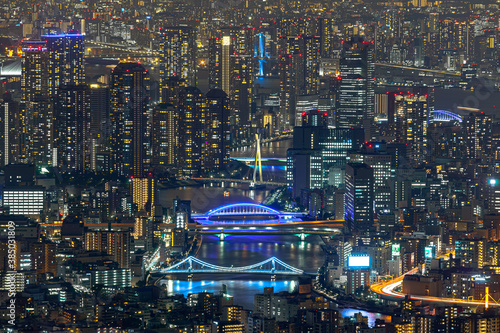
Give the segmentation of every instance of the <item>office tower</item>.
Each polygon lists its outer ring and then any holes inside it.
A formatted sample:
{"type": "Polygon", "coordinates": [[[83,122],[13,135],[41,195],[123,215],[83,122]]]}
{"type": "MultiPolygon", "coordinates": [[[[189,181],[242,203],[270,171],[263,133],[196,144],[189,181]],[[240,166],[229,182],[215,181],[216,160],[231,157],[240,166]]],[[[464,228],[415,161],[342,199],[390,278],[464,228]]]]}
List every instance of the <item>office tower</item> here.
{"type": "Polygon", "coordinates": [[[9,93],[5,93],[0,103],[0,166],[5,166],[9,164],[18,162],[21,153],[20,138],[21,134],[23,131],[21,115],[19,111],[19,103],[15,102],[9,93]]]}
{"type": "Polygon", "coordinates": [[[229,117],[229,101],[226,93],[220,89],[211,89],[206,95],[206,116],[205,123],[207,133],[206,134],[206,147],[204,160],[204,164],[211,167],[212,170],[224,170],[229,160],[231,143],[231,135],[229,117]]]}
{"type": "Polygon", "coordinates": [[[20,160],[24,162],[29,161],[34,163],[38,166],[48,166],[52,164],[53,132],[53,107],[49,95],[49,56],[46,41],[37,41],[25,40],[20,44],[23,52],[22,63],[21,90],[22,95],[21,100],[21,124],[22,128],[21,141],[21,149],[20,160]]]}
{"type": "Polygon", "coordinates": [[[333,129],[328,129],[320,133],[319,143],[318,146],[321,151],[323,166],[323,180],[324,186],[330,179],[329,173],[331,168],[343,167],[347,161],[350,153],[359,149],[365,138],[365,130],[358,128],[335,128],[333,129]]]}
{"type": "Polygon", "coordinates": [[[23,215],[31,217],[38,220],[43,213],[45,205],[45,189],[41,186],[20,186],[18,187],[9,187],[4,189],[3,194],[3,207],[7,209],[11,215],[23,215]]]}
{"type": "Polygon", "coordinates": [[[41,37],[46,40],[46,44],[49,54],[49,61],[47,64],[49,71],[49,90],[52,97],[57,96],[58,89],[63,86],[70,85],[85,85],[84,43],[84,35],[76,32],[67,32],[69,33],[41,35],[41,37]]]}
{"type": "MultiPolygon", "coordinates": [[[[312,165],[321,168],[321,181],[323,185],[333,185],[334,178],[330,182],[330,174],[331,170],[341,168],[344,166],[350,153],[359,149],[364,140],[364,129],[340,128],[331,129],[323,127],[319,121],[316,126],[299,126],[294,128],[293,139],[293,149],[288,150],[302,151],[315,150],[314,155],[319,153],[320,166],[316,160],[312,165]]],[[[287,158],[287,183],[290,188],[292,186],[293,178],[292,170],[294,170],[293,161],[287,158]]],[[[287,156],[291,154],[295,154],[295,152],[287,152],[287,156]]],[[[311,119],[314,123],[314,113],[311,119]]]]}
{"type": "MultiPolygon", "coordinates": [[[[432,89],[425,88],[417,88],[404,92],[398,92],[392,93],[394,97],[394,106],[393,110],[389,111],[389,115],[394,114],[394,119],[395,137],[397,142],[407,145],[407,157],[410,163],[417,164],[422,163],[426,161],[426,155],[428,151],[428,128],[433,108],[433,104],[432,89]]],[[[393,105],[390,101],[390,107],[393,105]]]]}
{"type": "Polygon", "coordinates": [[[53,275],[54,277],[57,276],[56,243],[46,243],[38,242],[36,243],[32,243],[30,248],[31,256],[31,261],[32,269],[36,271],[37,275],[46,274],[48,273],[53,275]]]}
{"type": "Polygon", "coordinates": [[[347,226],[350,230],[356,230],[363,233],[371,230],[373,226],[374,186],[373,173],[373,169],[366,164],[362,163],[349,163],[346,165],[345,178],[345,219],[347,226]]]}
{"type": "Polygon", "coordinates": [[[117,262],[120,268],[129,268],[130,262],[130,232],[106,231],[87,231],[85,234],[84,246],[86,251],[94,251],[103,252],[111,256],[115,262],[117,262]]]}
{"type": "Polygon", "coordinates": [[[475,161],[482,163],[487,163],[491,160],[492,142],[492,117],[481,111],[476,110],[471,112],[464,118],[462,126],[464,131],[464,139],[466,146],[466,158],[475,161]]]}
{"type": "Polygon", "coordinates": [[[121,62],[112,70],[111,77],[111,103],[110,122],[111,126],[110,137],[110,146],[112,150],[112,171],[122,175],[127,175],[142,178],[149,164],[150,130],[148,129],[149,113],[149,73],[140,63],[134,62],[121,62]]]}
{"type": "Polygon", "coordinates": [[[199,174],[202,170],[204,166],[202,157],[204,152],[206,139],[205,137],[206,109],[205,97],[199,89],[195,87],[188,87],[181,91],[178,110],[179,114],[178,139],[178,149],[179,165],[183,173],[188,175],[199,174]]]}
{"type": "MultiPolygon", "coordinates": [[[[162,39],[161,47],[160,84],[160,95],[163,99],[163,89],[165,89],[166,81],[169,77],[176,76],[185,81],[188,86],[196,86],[196,80],[197,53],[196,36],[196,30],[188,26],[173,26],[161,29],[162,39]]],[[[162,99],[161,102],[168,102],[162,99]]]]}
{"type": "Polygon", "coordinates": [[[328,114],[327,112],[323,112],[318,109],[312,109],[302,113],[302,127],[318,127],[327,128],[328,126],[328,114]]]}
{"type": "Polygon", "coordinates": [[[154,107],[153,111],[152,134],[152,166],[156,169],[161,169],[169,166],[176,165],[177,159],[177,137],[178,115],[177,111],[171,103],[160,103],[154,107]]]}
{"type": "Polygon", "coordinates": [[[69,84],[59,87],[57,99],[55,105],[54,134],[54,165],[65,171],[84,171],[89,169],[90,156],[89,155],[89,137],[90,119],[89,91],[86,85],[73,85],[69,84]]]}
{"type": "Polygon", "coordinates": [[[132,271],[129,269],[110,269],[102,271],[96,270],[91,272],[91,286],[101,285],[105,287],[110,288],[123,289],[127,287],[132,287],[132,271]]]}
{"type": "Polygon", "coordinates": [[[287,149],[287,164],[286,168],[287,188],[292,191],[293,198],[300,198],[302,190],[309,189],[318,189],[323,187],[323,172],[324,168],[322,158],[321,150],[317,149],[287,149]]]}
{"type": "Polygon", "coordinates": [[[360,163],[365,163],[373,169],[374,181],[374,205],[376,214],[387,213],[394,209],[394,195],[395,169],[392,155],[388,154],[385,143],[371,142],[365,142],[360,152],[351,154],[350,161],[360,163]]]}
{"type": "Polygon", "coordinates": [[[336,122],[338,127],[363,127],[367,131],[364,136],[371,137],[370,124],[373,120],[374,108],[374,71],[373,48],[372,44],[357,37],[342,43],[343,47],[339,65],[340,67],[340,81],[338,89],[336,122]]]}

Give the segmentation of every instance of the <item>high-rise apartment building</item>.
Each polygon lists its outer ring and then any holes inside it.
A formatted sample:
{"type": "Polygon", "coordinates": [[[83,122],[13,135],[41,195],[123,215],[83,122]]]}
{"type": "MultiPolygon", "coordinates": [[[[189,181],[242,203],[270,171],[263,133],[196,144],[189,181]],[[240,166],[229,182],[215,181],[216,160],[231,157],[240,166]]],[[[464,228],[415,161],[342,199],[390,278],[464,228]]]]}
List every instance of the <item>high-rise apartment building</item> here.
{"type": "MultiPolygon", "coordinates": [[[[165,89],[166,81],[169,77],[176,76],[185,81],[189,87],[196,85],[197,48],[196,39],[196,30],[188,26],[173,26],[167,27],[161,29],[162,38],[161,51],[161,57],[160,76],[161,80],[160,85],[160,96],[163,96],[163,89],[165,89]]],[[[163,98],[161,102],[166,102],[163,98]]]]}
{"type": "Polygon", "coordinates": [[[97,154],[102,153],[109,152],[106,144],[109,140],[111,124],[110,123],[110,91],[108,86],[97,84],[91,84],[89,88],[89,109],[88,113],[89,117],[88,142],[90,170],[98,170],[97,159],[97,154]]]}
{"type": "Polygon", "coordinates": [[[138,62],[121,62],[112,70],[111,77],[111,107],[110,122],[111,126],[110,137],[110,146],[112,150],[112,171],[122,175],[127,175],[137,177],[143,177],[144,173],[148,169],[151,157],[149,153],[150,143],[150,129],[147,122],[151,121],[149,114],[149,102],[150,80],[148,71],[138,62]]]}
{"type": "Polygon", "coordinates": [[[212,89],[221,89],[228,95],[230,103],[230,122],[234,127],[236,133],[242,131],[250,125],[250,114],[251,104],[253,100],[253,87],[255,72],[254,64],[253,37],[253,29],[244,26],[222,27],[215,37],[210,38],[209,43],[209,87],[212,89]]]}
{"type": "Polygon", "coordinates": [[[63,86],[70,85],[85,85],[84,40],[84,35],[76,32],[67,32],[69,33],[42,35],[41,38],[46,40],[49,57],[47,65],[49,72],[49,87],[50,95],[57,98],[58,89],[63,86]]]}
{"type": "Polygon", "coordinates": [[[177,161],[177,155],[178,115],[177,111],[171,103],[160,103],[154,107],[153,111],[152,132],[152,166],[156,169],[161,169],[167,166],[175,165],[177,161]]]}
{"type": "Polygon", "coordinates": [[[58,166],[61,170],[70,171],[74,170],[83,171],[90,169],[89,141],[90,117],[89,92],[87,86],[83,85],[65,85],[59,87],[55,104],[54,135],[54,165],[58,166]]]}
{"type": "Polygon", "coordinates": [[[388,122],[394,124],[394,135],[397,142],[407,145],[407,157],[410,164],[419,164],[426,161],[428,150],[428,130],[429,124],[432,119],[432,111],[434,110],[432,93],[432,89],[425,87],[418,87],[404,92],[401,91],[389,93],[390,97],[388,116],[395,117],[388,122]]]}
{"type": "Polygon", "coordinates": [[[24,130],[22,126],[22,115],[19,111],[19,103],[13,100],[11,94],[5,93],[2,100],[0,100],[0,166],[5,166],[9,164],[18,162],[21,153],[20,138],[24,130]]]}
{"type": "Polygon", "coordinates": [[[195,87],[188,87],[181,91],[178,110],[179,114],[178,140],[179,148],[178,154],[179,160],[178,164],[184,174],[191,175],[200,173],[204,167],[203,162],[203,156],[206,145],[205,131],[206,117],[206,104],[205,97],[201,91],[195,87]]]}
{"type": "Polygon", "coordinates": [[[204,156],[204,163],[213,170],[222,170],[227,164],[229,160],[231,143],[231,136],[229,116],[229,100],[226,93],[220,89],[211,89],[206,95],[206,118],[205,122],[206,126],[206,140],[207,144],[204,156]]]}
{"type": "Polygon", "coordinates": [[[21,136],[21,147],[20,162],[30,161],[38,165],[48,166],[52,164],[53,134],[53,105],[50,99],[49,92],[49,54],[46,41],[24,40],[21,44],[21,48],[23,53],[22,62],[21,91],[21,125],[23,129],[21,136]]]}
{"type": "Polygon", "coordinates": [[[466,147],[466,158],[469,159],[479,161],[482,163],[486,163],[491,160],[492,142],[492,117],[479,110],[471,112],[463,119],[464,140],[466,147]]]}

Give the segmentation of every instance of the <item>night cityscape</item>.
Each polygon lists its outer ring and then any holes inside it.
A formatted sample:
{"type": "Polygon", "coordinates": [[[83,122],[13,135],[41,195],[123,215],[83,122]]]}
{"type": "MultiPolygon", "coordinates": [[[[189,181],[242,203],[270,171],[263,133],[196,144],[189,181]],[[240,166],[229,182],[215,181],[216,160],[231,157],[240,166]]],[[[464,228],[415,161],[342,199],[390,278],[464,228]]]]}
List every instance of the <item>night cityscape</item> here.
{"type": "Polygon", "coordinates": [[[340,1],[236,0],[0,0],[0,332],[290,333],[500,333],[500,2],[491,0],[344,0],[340,1]]]}

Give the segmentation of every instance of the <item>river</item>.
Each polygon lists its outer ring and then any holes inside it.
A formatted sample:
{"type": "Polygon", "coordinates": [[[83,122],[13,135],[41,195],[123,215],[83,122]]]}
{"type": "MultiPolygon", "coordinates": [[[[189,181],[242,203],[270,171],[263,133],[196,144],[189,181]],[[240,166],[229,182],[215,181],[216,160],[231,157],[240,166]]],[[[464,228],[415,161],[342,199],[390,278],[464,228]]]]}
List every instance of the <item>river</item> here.
{"type": "MultiPolygon", "coordinates": [[[[308,272],[314,272],[323,264],[325,256],[321,246],[323,242],[319,236],[308,236],[304,242],[291,234],[281,236],[228,236],[224,241],[220,241],[216,236],[204,236],[197,258],[216,265],[230,267],[250,265],[274,256],[288,264],[308,272]]],[[[264,287],[273,287],[275,292],[284,291],[294,291],[299,281],[295,278],[277,276],[276,281],[271,281],[270,276],[249,274],[243,275],[217,275],[203,274],[193,276],[192,280],[188,280],[186,275],[169,276],[159,284],[165,284],[170,295],[181,293],[185,295],[204,291],[218,293],[226,284],[228,294],[234,296],[234,303],[253,310],[254,294],[263,293],[264,287]]],[[[254,202],[261,203],[270,192],[269,188],[262,190],[248,190],[245,185],[229,184],[222,186],[187,187],[161,190],[159,194],[159,203],[169,208],[174,198],[178,197],[185,200],[191,200],[192,211],[202,213],[225,204],[240,202],[254,202]]],[[[284,158],[290,145],[290,140],[262,144],[262,158],[271,157],[284,158]]],[[[388,320],[389,318],[380,314],[367,312],[355,309],[341,309],[342,316],[351,316],[358,311],[369,317],[369,324],[373,325],[377,318],[388,320]]],[[[252,157],[255,152],[255,147],[239,148],[233,152],[232,157],[252,157]]],[[[272,170],[277,173],[284,178],[284,171],[272,170]]]]}

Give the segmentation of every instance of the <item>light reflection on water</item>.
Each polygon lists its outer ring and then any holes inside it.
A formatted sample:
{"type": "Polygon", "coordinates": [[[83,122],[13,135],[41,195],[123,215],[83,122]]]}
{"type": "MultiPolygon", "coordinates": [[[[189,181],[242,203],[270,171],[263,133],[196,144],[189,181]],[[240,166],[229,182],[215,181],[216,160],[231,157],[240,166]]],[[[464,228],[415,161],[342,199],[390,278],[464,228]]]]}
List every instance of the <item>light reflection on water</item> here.
{"type": "Polygon", "coordinates": [[[377,319],[381,319],[387,322],[391,322],[391,316],[378,313],[367,312],[367,311],[356,309],[350,308],[346,308],[344,309],[340,309],[340,314],[341,312],[342,317],[352,317],[356,314],[361,312],[363,316],[367,316],[368,318],[368,325],[370,326],[374,326],[376,318],[377,319]]]}
{"type": "Polygon", "coordinates": [[[264,288],[269,287],[273,287],[275,292],[286,291],[293,292],[297,284],[295,280],[282,280],[278,281],[262,280],[232,280],[224,279],[215,281],[213,280],[189,281],[183,280],[161,280],[160,285],[166,284],[167,291],[168,295],[182,294],[186,296],[191,293],[210,292],[217,294],[222,291],[223,285],[227,285],[227,294],[234,297],[234,304],[241,305],[246,309],[253,310],[254,296],[256,294],[263,293],[264,288]]]}

